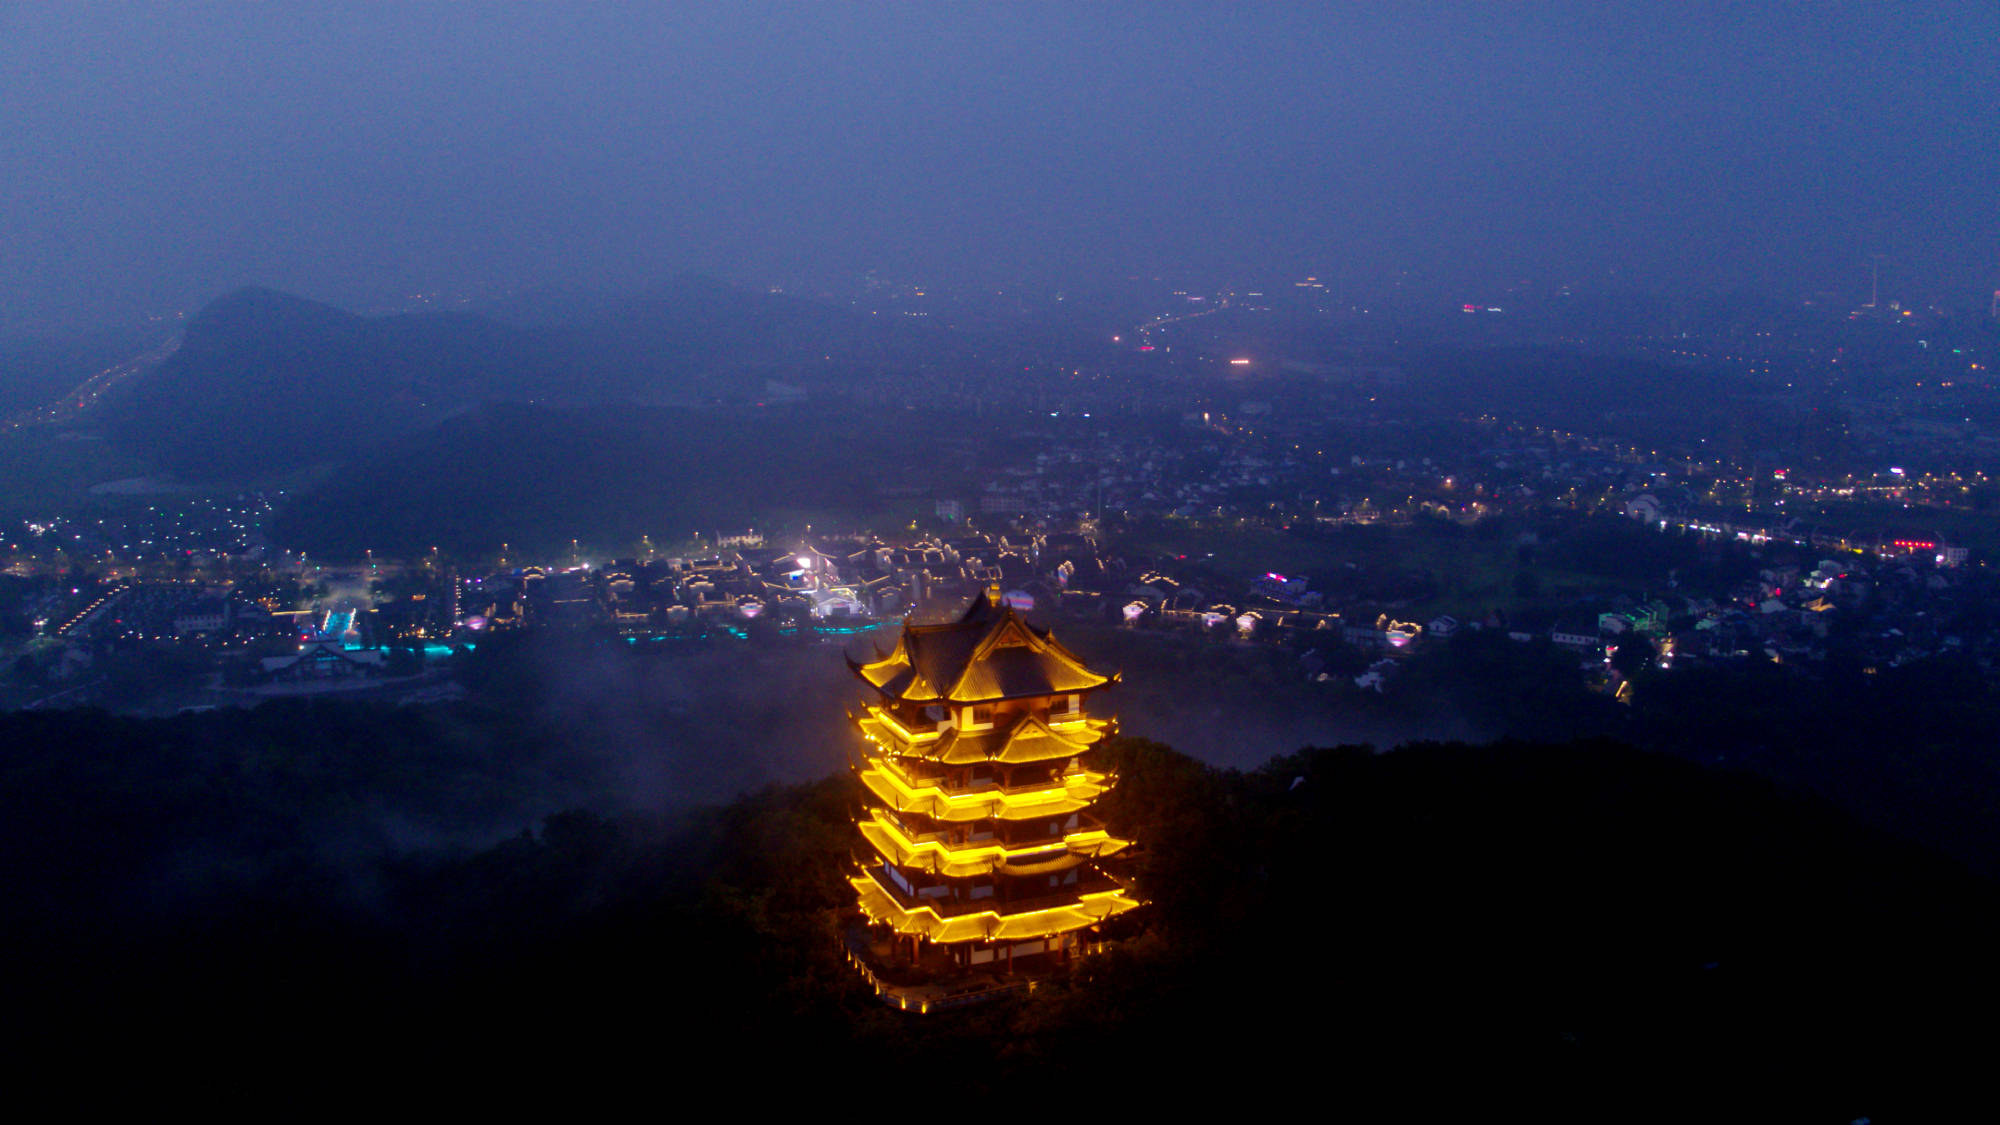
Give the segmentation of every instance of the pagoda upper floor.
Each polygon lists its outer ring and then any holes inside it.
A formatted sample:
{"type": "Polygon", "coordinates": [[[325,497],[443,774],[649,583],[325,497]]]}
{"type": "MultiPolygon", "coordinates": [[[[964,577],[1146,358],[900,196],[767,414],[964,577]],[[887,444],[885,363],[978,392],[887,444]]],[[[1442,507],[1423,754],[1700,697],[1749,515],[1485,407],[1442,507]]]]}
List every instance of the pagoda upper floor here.
{"type": "Polygon", "coordinates": [[[1079,699],[1082,694],[1111,684],[1116,679],[1093,672],[1048,633],[1029,624],[1001,599],[996,590],[981,593],[954,621],[928,625],[905,625],[893,650],[866,662],[849,661],[851,669],[888,699],[902,705],[938,705],[948,710],[956,726],[971,726],[982,720],[974,713],[982,706],[990,708],[986,721],[1007,709],[1005,704],[1044,706],[1062,699],[1079,699]]]}

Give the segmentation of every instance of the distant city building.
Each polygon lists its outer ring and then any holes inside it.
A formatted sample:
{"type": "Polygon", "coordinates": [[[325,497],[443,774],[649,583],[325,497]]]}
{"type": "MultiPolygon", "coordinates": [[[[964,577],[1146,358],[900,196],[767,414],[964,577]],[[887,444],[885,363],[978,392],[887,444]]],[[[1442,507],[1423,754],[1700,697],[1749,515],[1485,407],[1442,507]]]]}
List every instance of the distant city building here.
{"type": "Polygon", "coordinates": [[[379,674],[383,669],[383,654],[375,651],[348,651],[335,640],[320,640],[306,643],[297,654],[288,656],[265,658],[260,662],[262,672],[271,680],[284,681],[336,679],[368,674],[379,674]]]}

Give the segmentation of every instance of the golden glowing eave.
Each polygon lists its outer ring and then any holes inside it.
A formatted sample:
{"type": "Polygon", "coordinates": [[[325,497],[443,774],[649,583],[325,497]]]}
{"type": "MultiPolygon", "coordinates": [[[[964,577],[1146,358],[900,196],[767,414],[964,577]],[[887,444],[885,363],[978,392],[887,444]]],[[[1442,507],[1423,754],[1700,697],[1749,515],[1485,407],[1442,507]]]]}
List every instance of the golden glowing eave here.
{"type": "MultiPolygon", "coordinates": [[[[985,960],[973,946],[1074,955],[1073,942],[1035,944],[1090,928],[1138,907],[1142,902],[1104,860],[1134,847],[1082,813],[1116,783],[1092,752],[1117,729],[1114,721],[1083,714],[1092,692],[1119,679],[1093,671],[1061,644],[1006,605],[996,585],[948,621],[906,622],[891,650],[847,666],[872,688],[849,716],[861,737],[852,754],[853,769],[869,795],[856,827],[866,845],[850,883],[869,922],[921,943],[954,944],[960,968],[985,960]]],[[[907,940],[895,947],[898,962],[917,953],[907,940]]]]}
{"type": "Polygon", "coordinates": [[[1090,802],[1107,790],[1107,775],[1085,769],[1064,777],[1060,784],[1032,790],[1011,792],[992,789],[953,793],[935,785],[913,785],[888,763],[874,760],[858,770],[860,778],[872,793],[898,812],[916,812],[944,821],[965,821],[989,818],[1016,820],[1065,814],[1087,807],[1090,802]]]}
{"type": "Polygon", "coordinates": [[[879,745],[904,753],[920,753],[919,746],[936,741],[941,735],[937,730],[918,732],[909,730],[890,711],[875,705],[867,705],[866,715],[857,721],[864,735],[879,745]]]}
{"type": "Polygon", "coordinates": [[[889,709],[868,703],[863,714],[853,719],[865,739],[898,756],[919,756],[952,765],[967,765],[991,762],[1010,766],[1079,756],[1108,735],[1112,723],[1079,715],[1064,715],[1051,721],[1035,715],[1023,718],[1011,730],[997,731],[954,729],[911,730],[889,709]]]}
{"type": "Polygon", "coordinates": [[[1087,829],[1030,845],[1009,847],[995,843],[953,846],[939,841],[916,841],[878,812],[858,824],[862,834],[881,856],[898,866],[952,878],[987,874],[998,870],[1017,875],[1045,874],[1074,867],[1085,859],[1108,856],[1129,846],[1129,841],[1117,838],[1100,828],[1087,829]],[[1023,862],[1034,856],[1048,857],[1032,862],[1023,862]],[[1047,856],[1059,850],[1063,854],[1047,856]]]}
{"type": "Polygon", "coordinates": [[[942,916],[931,907],[906,908],[866,873],[850,878],[865,914],[874,922],[884,924],[899,933],[918,936],[934,942],[947,943],[974,941],[1017,941],[1049,937],[1094,925],[1141,905],[1123,888],[1081,895],[1076,902],[1015,914],[1004,914],[996,910],[963,915],[942,916]]]}
{"type": "Polygon", "coordinates": [[[953,683],[944,688],[944,696],[953,703],[978,703],[1013,697],[1020,693],[1008,687],[996,665],[1006,650],[1018,650],[1032,657],[1035,670],[1044,683],[1028,694],[1040,694],[1043,686],[1051,693],[1079,693],[1102,687],[1111,682],[1111,678],[1092,672],[1052,638],[1038,635],[1010,614],[1002,623],[984,638],[953,683]]]}
{"type": "Polygon", "coordinates": [[[1079,756],[1104,737],[1109,724],[1104,721],[1079,718],[1053,724],[1031,716],[1022,720],[1002,737],[998,734],[985,738],[963,734],[940,745],[935,753],[938,760],[951,765],[975,764],[988,761],[1011,765],[1056,760],[1079,756]]]}
{"type": "Polygon", "coordinates": [[[977,599],[957,621],[929,626],[906,625],[892,651],[866,663],[848,661],[853,672],[886,695],[910,702],[947,701],[966,704],[1088,691],[1115,681],[1116,677],[1094,673],[1049,634],[1033,629],[996,598],[977,599]]]}
{"type": "Polygon", "coordinates": [[[896,647],[888,655],[866,663],[850,663],[855,672],[863,679],[878,689],[909,701],[922,702],[938,700],[942,697],[937,688],[926,680],[910,659],[905,639],[899,637],[896,647]],[[903,673],[910,677],[909,682],[897,690],[891,687],[903,673]]]}

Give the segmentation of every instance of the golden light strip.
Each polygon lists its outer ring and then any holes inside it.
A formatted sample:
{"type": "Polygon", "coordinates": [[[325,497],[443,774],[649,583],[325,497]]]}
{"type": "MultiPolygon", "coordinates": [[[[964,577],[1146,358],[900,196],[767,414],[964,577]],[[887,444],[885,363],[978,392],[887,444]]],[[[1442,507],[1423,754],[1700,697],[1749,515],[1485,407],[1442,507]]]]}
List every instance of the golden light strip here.
{"type": "Polygon", "coordinates": [[[944,820],[967,820],[992,815],[1015,820],[1074,811],[1088,805],[1092,799],[1104,792],[1106,775],[1086,770],[1065,780],[1064,786],[1012,794],[994,791],[955,795],[933,785],[914,787],[888,761],[876,761],[873,768],[860,771],[865,785],[899,811],[921,811],[944,820]],[[880,777],[884,784],[878,787],[874,778],[880,777]]]}
{"type": "Polygon", "coordinates": [[[954,847],[939,841],[916,841],[878,811],[871,811],[871,821],[859,824],[864,836],[869,836],[871,826],[888,837],[890,848],[877,847],[884,857],[900,865],[913,865],[913,861],[925,856],[934,856],[932,870],[950,869],[946,874],[971,874],[989,870],[995,863],[1062,849],[1074,854],[1092,856],[1111,854],[1128,845],[1130,841],[1114,838],[1102,827],[1071,833],[1057,840],[1012,848],[997,844],[983,844],[971,847],[954,847]]]}
{"type": "Polygon", "coordinates": [[[893,715],[876,705],[869,705],[867,709],[871,717],[892,731],[906,743],[912,743],[929,740],[934,740],[940,737],[940,732],[935,730],[927,732],[912,732],[901,724],[893,715]]]}
{"type": "Polygon", "coordinates": [[[1008,915],[992,910],[946,918],[931,907],[905,908],[868,874],[861,874],[848,880],[857,892],[865,914],[901,933],[918,935],[939,943],[981,940],[1015,940],[1049,936],[1093,925],[1141,905],[1122,890],[1084,894],[1075,902],[1008,915]],[[1103,907],[1099,913],[1089,907],[1103,907]]]}

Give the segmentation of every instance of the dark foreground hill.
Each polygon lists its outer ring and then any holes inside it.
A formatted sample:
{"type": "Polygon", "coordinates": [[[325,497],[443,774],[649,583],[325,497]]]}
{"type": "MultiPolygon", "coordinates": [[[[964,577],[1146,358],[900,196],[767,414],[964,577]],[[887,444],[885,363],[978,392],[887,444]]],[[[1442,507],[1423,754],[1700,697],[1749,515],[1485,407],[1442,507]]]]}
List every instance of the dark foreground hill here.
{"type": "Polygon", "coordinates": [[[949,1098],[1088,1090],[1121,1103],[1257,1096],[1359,1108],[1389,1096],[1405,1111],[1441,1098],[1533,1107],[1538,1120],[1606,1079],[1617,1084],[1599,1119],[1649,1117],[1681,1099],[1754,1089],[1790,1110],[1779,1117],[1846,1121],[1906,1104],[1921,1070],[1935,1092],[1983,1042],[1993,989],[1994,888],[1757,781],[1603,743],[1307,750],[1248,774],[1212,771],[1153,743],[1120,743],[1112,823],[1145,841],[1140,886],[1153,901],[1114,952],[1017,1001],[927,1018],[883,1009],[844,967],[835,938],[857,794],[845,776],[685,814],[553,815],[490,848],[371,838],[342,827],[495,806],[542,770],[562,774],[559,732],[517,732],[395,710],[290,708],[141,724],[78,714],[0,719],[0,854],[13,884],[3,906],[9,1013],[45,1050],[371,1083],[391,1073],[463,1095],[645,1075],[676,1088],[730,1089],[765,1106],[856,1104],[863,1076],[947,1082],[949,1098]]]}

